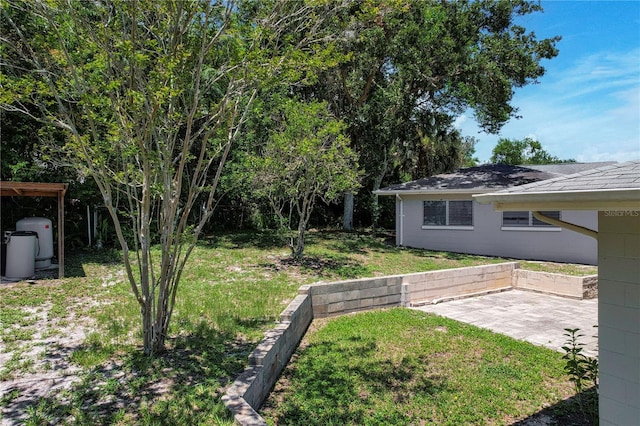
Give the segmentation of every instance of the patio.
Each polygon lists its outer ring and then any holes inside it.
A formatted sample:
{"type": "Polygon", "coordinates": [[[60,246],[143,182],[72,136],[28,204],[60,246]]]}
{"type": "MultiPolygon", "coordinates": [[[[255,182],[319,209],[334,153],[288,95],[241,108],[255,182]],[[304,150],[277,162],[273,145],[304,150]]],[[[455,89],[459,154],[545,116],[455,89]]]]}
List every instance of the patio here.
{"type": "Polygon", "coordinates": [[[560,351],[567,340],[565,328],[579,328],[584,337],[579,340],[585,345],[584,353],[589,356],[598,356],[597,331],[593,326],[598,324],[598,299],[578,300],[533,292],[517,290],[512,290],[492,294],[455,300],[416,308],[423,311],[432,313],[488,329],[514,338],[560,351]]]}

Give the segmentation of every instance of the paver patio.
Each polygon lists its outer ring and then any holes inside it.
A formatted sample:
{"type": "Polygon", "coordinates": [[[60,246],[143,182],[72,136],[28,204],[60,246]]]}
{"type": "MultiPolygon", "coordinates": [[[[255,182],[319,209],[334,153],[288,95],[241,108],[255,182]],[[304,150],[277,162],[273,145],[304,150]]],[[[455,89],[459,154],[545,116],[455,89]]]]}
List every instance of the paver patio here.
{"type": "Polygon", "coordinates": [[[526,291],[512,290],[503,292],[443,302],[438,304],[421,306],[417,309],[478,326],[521,340],[560,351],[567,339],[564,328],[579,328],[584,336],[579,340],[585,344],[584,353],[590,356],[597,356],[597,329],[593,326],[598,324],[598,299],[578,300],[526,291]]]}

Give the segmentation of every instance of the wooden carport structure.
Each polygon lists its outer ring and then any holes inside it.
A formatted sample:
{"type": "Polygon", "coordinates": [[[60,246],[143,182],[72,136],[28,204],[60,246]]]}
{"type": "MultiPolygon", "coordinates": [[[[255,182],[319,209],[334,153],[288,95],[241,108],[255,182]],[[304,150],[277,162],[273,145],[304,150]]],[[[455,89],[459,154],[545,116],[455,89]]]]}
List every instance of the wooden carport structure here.
{"type": "Polygon", "coordinates": [[[14,196],[37,197],[53,197],[57,198],[57,215],[58,237],[57,242],[58,254],[59,278],[64,277],[64,197],[68,187],[67,183],[48,183],[26,182],[0,181],[0,196],[14,196]]]}

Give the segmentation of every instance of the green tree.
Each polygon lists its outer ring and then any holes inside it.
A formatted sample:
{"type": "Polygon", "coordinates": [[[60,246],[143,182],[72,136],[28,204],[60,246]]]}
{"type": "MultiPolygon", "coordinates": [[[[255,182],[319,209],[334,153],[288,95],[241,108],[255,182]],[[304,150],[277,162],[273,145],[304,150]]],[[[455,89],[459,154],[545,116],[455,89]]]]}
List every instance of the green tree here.
{"type": "Polygon", "coordinates": [[[340,198],[345,191],[354,190],[358,187],[358,167],[356,154],[350,149],[348,139],[343,135],[345,124],[332,117],[325,102],[314,102],[306,103],[288,99],[283,102],[279,116],[275,118],[276,125],[264,147],[261,156],[254,158],[254,184],[259,194],[267,199],[280,222],[280,226],[291,232],[290,246],[292,257],[298,259],[303,256],[307,226],[318,200],[329,204],[340,198]]]}
{"type": "Polygon", "coordinates": [[[507,164],[512,165],[535,164],[546,164],[576,162],[572,159],[562,160],[550,154],[542,148],[541,143],[534,139],[527,137],[521,140],[503,138],[499,139],[497,145],[493,148],[490,162],[494,164],[507,164]]]}
{"type": "MultiPolygon", "coordinates": [[[[437,173],[460,166],[465,155],[464,138],[452,126],[453,118],[469,108],[474,110],[477,120],[485,131],[496,133],[509,118],[517,117],[517,109],[510,104],[515,89],[537,81],[546,72],[539,62],[555,57],[558,53],[555,44],[560,38],[537,39],[535,34],[515,23],[515,18],[542,10],[538,2],[522,0],[439,1],[368,0],[352,3],[330,22],[339,38],[339,47],[348,59],[324,73],[318,85],[302,91],[305,95],[327,100],[336,116],[347,123],[352,148],[359,154],[361,164],[365,171],[363,185],[368,190],[378,189],[385,178],[395,172],[396,178],[417,173],[437,173]]],[[[368,191],[361,191],[367,198],[368,191]]]]}
{"type": "Polygon", "coordinates": [[[331,45],[315,32],[319,19],[330,15],[333,5],[308,6],[302,2],[274,0],[266,2],[118,0],[107,2],[72,2],[60,0],[33,2],[2,0],[2,56],[5,62],[0,74],[0,109],[21,113],[64,131],[67,137],[60,155],[82,175],[93,178],[99,188],[122,248],[125,270],[134,295],[141,308],[144,353],[153,354],[163,350],[182,272],[203,228],[211,216],[217,200],[216,191],[230,147],[240,133],[248,111],[259,87],[313,78],[314,68],[331,55],[331,45]],[[152,253],[152,242],[160,242],[159,256],[152,253]],[[296,37],[282,37],[283,32],[292,33],[292,27],[299,30],[296,37]]]}

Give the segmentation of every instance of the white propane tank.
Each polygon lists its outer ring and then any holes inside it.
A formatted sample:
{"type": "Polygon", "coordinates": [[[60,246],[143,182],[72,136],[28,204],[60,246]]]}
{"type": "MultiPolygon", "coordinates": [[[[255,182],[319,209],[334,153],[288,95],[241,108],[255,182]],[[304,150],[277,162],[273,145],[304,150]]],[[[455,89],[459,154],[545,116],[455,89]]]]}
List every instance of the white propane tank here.
{"type": "Polygon", "coordinates": [[[39,245],[35,259],[35,268],[38,269],[48,268],[51,264],[51,260],[54,254],[53,247],[53,242],[52,223],[50,219],[39,217],[30,217],[28,218],[24,218],[16,222],[16,231],[33,231],[37,233],[37,242],[39,245]]]}
{"type": "Polygon", "coordinates": [[[11,233],[7,245],[6,264],[5,277],[10,278],[28,278],[34,275],[35,259],[35,254],[37,250],[37,237],[36,232],[30,231],[16,231],[11,233]]]}

